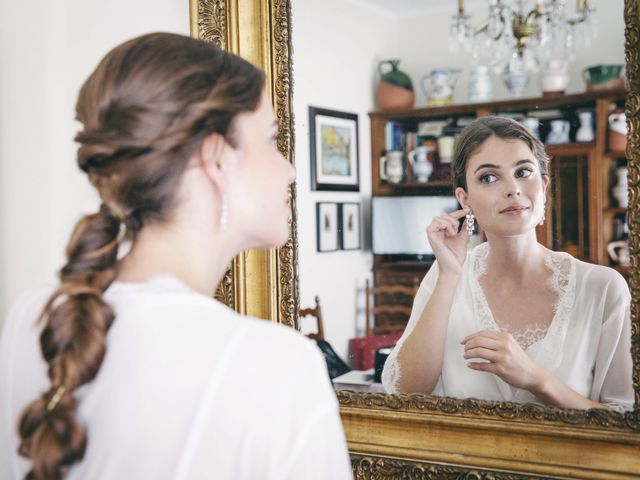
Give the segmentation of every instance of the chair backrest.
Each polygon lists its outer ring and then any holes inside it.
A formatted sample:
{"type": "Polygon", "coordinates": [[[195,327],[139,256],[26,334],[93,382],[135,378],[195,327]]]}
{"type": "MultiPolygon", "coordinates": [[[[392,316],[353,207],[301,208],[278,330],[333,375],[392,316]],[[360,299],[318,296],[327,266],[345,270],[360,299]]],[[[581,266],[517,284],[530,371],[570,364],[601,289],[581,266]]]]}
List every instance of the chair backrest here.
{"type": "Polygon", "coordinates": [[[365,330],[366,336],[399,333],[403,333],[406,324],[391,324],[372,326],[373,324],[375,315],[397,315],[402,316],[408,319],[411,314],[413,300],[419,288],[419,280],[414,277],[412,286],[400,285],[383,285],[371,287],[368,278],[365,283],[365,312],[366,326],[365,330]],[[404,296],[408,298],[406,303],[390,303],[375,302],[375,295],[380,299],[382,295],[391,296],[404,296]],[[375,303],[372,305],[372,298],[375,303]]]}
{"type": "Polygon", "coordinates": [[[314,298],[315,303],[315,307],[311,308],[304,308],[299,311],[299,317],[302,321],[302,319],[308,316],[314,317],[316,320],[316,333],[312,333],[305,335],[309,338],[322,341],[324,340],[324,334],[322,314],[321,308],[319,302],[319,297],[316,295],[314,298]]]}

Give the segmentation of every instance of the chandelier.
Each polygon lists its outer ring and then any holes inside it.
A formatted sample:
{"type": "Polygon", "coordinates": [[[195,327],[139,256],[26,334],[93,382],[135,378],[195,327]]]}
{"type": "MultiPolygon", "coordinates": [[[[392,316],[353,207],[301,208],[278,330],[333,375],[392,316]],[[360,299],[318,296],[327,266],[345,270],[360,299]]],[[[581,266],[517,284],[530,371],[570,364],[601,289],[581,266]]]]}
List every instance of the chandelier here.
{"type": "Polygon", "coordinates": [[[461,49],[470,53],[475,64],[489,64],[497,74],[518,71],[536,71],[549,60],[560,60],[568,63],[575,59],[576,43],[580,41],[586,48],[597,34],[597,27],[593,8],[588,0],[577,0],[575,14],[567,15],[566,0],[536,0],[534,5],[527,8],[528,0],[516,0],[511,2],[502,0],[490,0],[488,18],[476,29],[471,24],[471,16],[465,13],[464,0],[458,0],[458,12],[453,17],[450,29],[449,46],[454,51],[461,49]]]}

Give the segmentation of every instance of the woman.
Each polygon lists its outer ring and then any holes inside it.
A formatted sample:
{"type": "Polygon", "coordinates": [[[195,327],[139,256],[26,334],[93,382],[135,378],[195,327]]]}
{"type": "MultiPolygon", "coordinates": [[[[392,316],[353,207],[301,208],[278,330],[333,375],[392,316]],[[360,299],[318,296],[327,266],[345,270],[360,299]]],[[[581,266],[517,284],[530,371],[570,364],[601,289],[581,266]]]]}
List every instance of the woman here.
{"type": "Polygon", "coordinates": [[[455,195],[463,209],[434,219],[427,229],[427,236],[437,259],[419,288],[407,328],[385,365],[383,382],[388,392],[429,394],[522,402],[537,402],[569,408],[593,408],[632,409],[633,403],[630,345],[630,294],[624,279],[613,269],[580,261],[566,253],[550,251],[537,242],[535,228],[544,221],[546,195],[549,182],[547,167],[549,161],[542,144],[516,121],[498,117],[483,117],[467,126],[457,142],[454,159],[455,195]],[[467,252],[468,240],[476,220],[488,240],[467,252]],[[457,227],[464,216],[463,229],[457,227]]]}
{"type": "Polygon", "coordinates": [[[78,163],[102,198],[100,210],[79,220],[67,248],[68,263],[60,271],[60,286],[53,294],[29,295],[14,308],[5,326],[0,359],[0,405],[18,432],[9,440],[14,447],[13,472],[19,478],[54,479],[343,478],[352,477],[334,395],[321,354],[310,342],[291,329],[240,316],[211,298],[230,261],[240,250],[280,246],[287,240],[289,216],[288,189],[296,172],[277,150],[277,123],[264,89],[264,74],[246,61],[203,42],[176,35],[158,33],[135,38],[110,51],[82,87],[77,104],[77,117],[84,129],[77,135],[78,163]],[[125,256],[119,247],[130,239],[131,249],[125,256]]]}

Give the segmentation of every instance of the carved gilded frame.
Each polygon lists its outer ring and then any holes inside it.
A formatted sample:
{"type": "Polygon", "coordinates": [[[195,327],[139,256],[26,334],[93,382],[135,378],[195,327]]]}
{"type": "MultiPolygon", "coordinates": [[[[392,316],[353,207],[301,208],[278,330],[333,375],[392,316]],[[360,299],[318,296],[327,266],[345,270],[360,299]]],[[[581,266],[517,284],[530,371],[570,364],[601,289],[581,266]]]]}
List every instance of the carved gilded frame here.
{"type": "MultiPolygon", "coordinates": [[[[264,70],[266,74],[266,89],[272,99],[279,126],[278,146],[283,155],[293,161],[293,123],[291,103],[291,61],[289,36],[290,10],[288,1],[247,0],[189,0],[191,35],[217,45],[240,55],[264,70]]],[[[290,198],[293,212],[288,243],[278,249],[248,251],[237,256],[232,262],[216,292],[216,297],[232,308],[241,313],[278,322],[294,327],[298,325],[297,264],[297,241],[295,193],[295,184],[290,188],[290,198]]]]}
{"type": "MultiPolygon", "coordinates": [[[[630,205],[629,219],[632,260],[632,353],[634,360],[633,380],[636,392],[636,409],[624,415],[601,411],[576,411],[505,402],[489,402],[416,395],[388,395],[339,392],[338,397],[356,478],[531,478],[568,477],[614,479],[640,476],[640,302],[640,272],[639,268],[640,214],[640,28],[638,0],[625,0],[625,51],[630,89],[626,107],[630,130],[628,146],[630,205]]],[[[280,127],[279,146],[284,155],[293,160],[292,83],[290,0],[190,0],[192,35],[215,43],[247,58],[267,72],[267,87],[272,97],[280,127]]],[[[297,324],[296,221],[294,212],[289,243],[282,249],[244,254],[235,259],[219,290],[219,297],[238,311],[292,325],[297,324]]]]}

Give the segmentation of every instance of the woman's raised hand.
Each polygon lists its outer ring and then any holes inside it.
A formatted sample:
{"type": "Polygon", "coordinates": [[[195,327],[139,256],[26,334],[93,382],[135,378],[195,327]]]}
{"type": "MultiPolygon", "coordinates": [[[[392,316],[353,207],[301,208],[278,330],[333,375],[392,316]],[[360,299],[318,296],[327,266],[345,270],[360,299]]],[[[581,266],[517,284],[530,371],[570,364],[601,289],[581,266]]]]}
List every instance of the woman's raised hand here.
{"type": "Polygon", "coordinates": [[[461,228],[458,230],[460,218],[469,213],[469,209],[461,209],[448,214],[443,214],[434,218],[426,230],[428,240],[432,248],[441,272],[447,272],[456,274],[460,274],[467,252],[467,246],[469,239],[466,227],[466,218],[461,228]]]}

